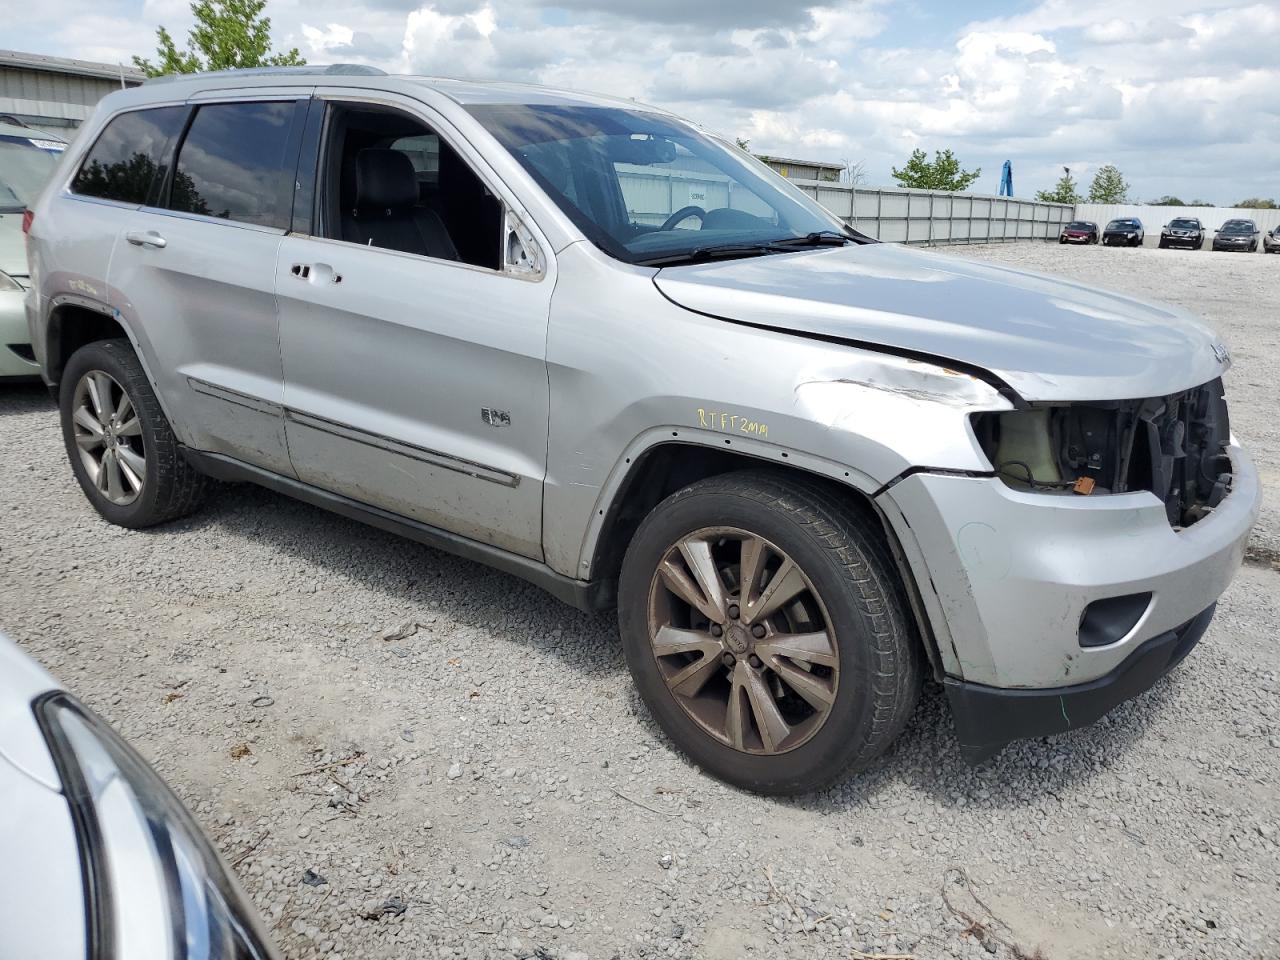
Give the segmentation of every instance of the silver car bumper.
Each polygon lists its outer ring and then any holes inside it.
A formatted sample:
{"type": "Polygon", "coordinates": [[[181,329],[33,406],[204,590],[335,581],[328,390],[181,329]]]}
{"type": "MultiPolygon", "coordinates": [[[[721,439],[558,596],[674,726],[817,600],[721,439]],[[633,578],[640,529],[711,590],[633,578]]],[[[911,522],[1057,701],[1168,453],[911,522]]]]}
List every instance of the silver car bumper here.
{"type": "Polygon", "coordinates": [[[0,291],[0,378],[36,376],[40,372],[39,365],[14,352],[12,346],[29,347],[30,335],[24,305],[25,291],[0,291]]]}
{"type": "Polygon", "coordinates": [[[1057,688],[1096,681],[1116,670],[1147,641],[1184,626],[1211,607],[1228,586],[1240,563],[1261,503],[1257,472],[1245,452],[1234,444],[1228,449],[1233,466],[1232,490],[1211,514],[1181,532],[1169,526],[1163,503],[1147,492],[1089,497],[1032,493],[1012,489],[997,479],[920,473],[898,483],[887,494],[908,522],[915,563],[928,566],[920,583],[932,582],[944,628],[938,631],[945,671],[963,681],[998,688],[1057,688]],[[1086,609],[1093,601],[1149,593],[1152,597],[1134,626],[1112,643],[1086,647],[1081,644],[1081,623],[1086,609]]]}

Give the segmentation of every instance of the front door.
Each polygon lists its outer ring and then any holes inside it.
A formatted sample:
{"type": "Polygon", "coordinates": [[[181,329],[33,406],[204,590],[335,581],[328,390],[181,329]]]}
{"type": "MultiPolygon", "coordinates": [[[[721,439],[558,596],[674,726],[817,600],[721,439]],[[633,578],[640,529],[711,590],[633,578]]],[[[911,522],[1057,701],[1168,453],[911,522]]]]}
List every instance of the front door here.
{"type": "Polygon", "coordinates": [[[275,264],[290,214],[297,154],[307,101],[290,99],[197,105],[178,148],[168,186],[158,207],[144,207],[127,216],[115,245],[109,278],[118,309],[143,321],[130,326],[146,332],[157,387],[194,448],[230,456],[280,473],[291,474],[283,427],[283,384],[275,294],[275,264]]]}
{"type": "Polygon", "coordinates": [[[548,384],[544,352],[553,279],[547,270],[518,274],[506,267],[502,241],[506,212],[501,195],[443,135],[442,125],[410,101],[398,109],[333,98],[329,103],[317,187],[319,213],[311,235],[292,234],[282,241],[276,271],[285,379],[286,430],[292,463],[301,481],[522,556],[541,559],[541,512],[548,423],[548,384]]]}

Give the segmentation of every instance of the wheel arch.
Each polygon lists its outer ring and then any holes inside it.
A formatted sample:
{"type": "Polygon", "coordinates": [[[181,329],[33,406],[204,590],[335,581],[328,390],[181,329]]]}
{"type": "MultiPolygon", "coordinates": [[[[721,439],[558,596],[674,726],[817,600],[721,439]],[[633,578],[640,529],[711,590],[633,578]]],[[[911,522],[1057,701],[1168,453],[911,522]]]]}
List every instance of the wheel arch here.
{"type": "Polygon", "coordinates": [[[45,333],[44,351],[46,376],[52,384],[59,383],[67,362],[76,350],[92,342],[113,339],[128,339],[137,350],[136,342],[118,312],[104,303],[85,297],[65,295],[53,298],[48,315],[45,333]]]}
{"type": "Polygon", "coordinates": [[[128,319],[122,312],[100,301],[77,295],[65,294],[52,298],[47,317],[44,340],[44,376],[55,397],[67,362],[76,351],[87,344],[104,340],[123,339],[128,341],[140,364],[166,418],[178,429],[165,396],[156,379],[147,352],[128,319]]]}
{"type": "Polygon", "coordinates": [[[613,595],[625,552],[641,522],[665,497],[698,480],[727,473],[763,468],[816,480],[831,488],[851,509],[863,513],[880,533],[892,557],[907,598],[912,622],[935,677],[944,675],[936,634],[920,594],[920,587],[893,525],[873,496],[882,485],[855,468],[812,456],[767,445],[743,444],[733,450],[721,436],[701,437],[697,431],[662,430],[662,436],[626,452],[607,484],[596,507],[582,556],[582,566],[592,581],[608,583],[608,592],[613,595]]]}

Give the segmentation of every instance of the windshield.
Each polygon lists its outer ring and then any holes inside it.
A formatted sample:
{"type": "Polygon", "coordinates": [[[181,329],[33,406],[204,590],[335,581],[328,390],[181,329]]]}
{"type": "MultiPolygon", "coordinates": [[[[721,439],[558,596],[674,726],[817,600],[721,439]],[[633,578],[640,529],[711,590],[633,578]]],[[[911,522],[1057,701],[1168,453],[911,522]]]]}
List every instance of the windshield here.
{"type": "Polygon", "coordinates": [[[1094,228],[1094,224],[1083,221],[1075,221],[1068,223],[1066,229],[1077,230],[1090,230],[1094,228]]]}
{"type": "Polygon", "coordinates": [[[1232,220],[1225,223],[1222,228],[1221,232],[1226,233],[1251,233],[1254,229],[1254,225],[1252,221],[1232,220]]]}
{"type": "Polygon", "coordinates": [[[1138,226],[1137,221],[1131,220],[1113,220],[1108,224],[1107,229],[1112,230],[1134,229],[1138,226]]]}
{"type": "Polygon", "coordinates": [[[1200,224],[1198,220],[1192,219],[1174,219],[1170,224],[1170,228],[1196,230],[1200,228],[1200,224]]]}
{"type": "Polygon", "coordinates": [[[530,105],[474,105],[468,110],[520,162],[547,194],[597,247],[627,263],[668,263],[710,254],[749,256],[784,251],[763,246],[786,241],[843,242],[848,239],[841,222],[759,162],[672,118],[639,110],[605,107],[530,105]]]}
{"type": "Polygon", "coordinates": [[[0,211],[12,212],[26,208],[34,201],[54,171],[65,145],[61,141],[32,137],[0,134],[0,211]]]}

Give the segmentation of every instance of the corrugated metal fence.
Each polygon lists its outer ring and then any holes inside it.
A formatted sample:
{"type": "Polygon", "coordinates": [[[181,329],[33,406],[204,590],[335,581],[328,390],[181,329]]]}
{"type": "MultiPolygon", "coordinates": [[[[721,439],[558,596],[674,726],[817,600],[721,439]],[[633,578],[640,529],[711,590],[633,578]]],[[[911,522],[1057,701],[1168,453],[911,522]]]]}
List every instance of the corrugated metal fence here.
{"type": "Polygon", "coordinates": [[[1034,239],[1056,240],[1064,224],[1076,217],[1074,206],[1002,197],[900,188],[864,188],[813,181],[792,181],[796,186],[860,231],[884,241],[920,244],[984,243],[1034,239]]]}

